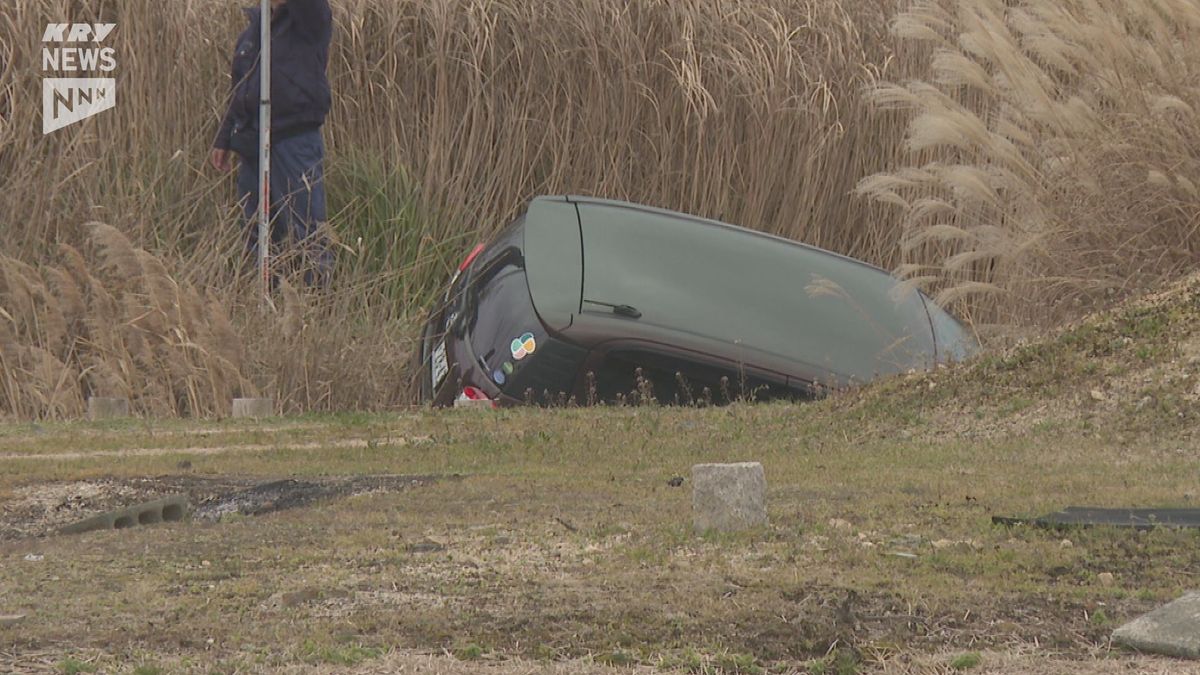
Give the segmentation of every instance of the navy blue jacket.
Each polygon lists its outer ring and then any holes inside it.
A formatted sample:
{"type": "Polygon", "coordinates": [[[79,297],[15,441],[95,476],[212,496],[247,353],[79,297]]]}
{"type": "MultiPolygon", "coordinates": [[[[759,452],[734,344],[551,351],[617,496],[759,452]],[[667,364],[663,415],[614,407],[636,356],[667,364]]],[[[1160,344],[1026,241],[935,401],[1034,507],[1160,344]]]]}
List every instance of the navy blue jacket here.
{"type": "MultiPolygon", "coordinates": [[[[275,12],[271,24],[272,43],[271,84],[271,130],[275,139],[318,128],[323,124],[330,107],[331,95],[326,73],[332,30],[332,17],[328,0],[290,0],[275,12]]],[[[260,85],[259,63],[261,18],[259,7],[245,9],[250,24],[238,39],[232,65],[233,88],[228,108],[214,143],[215,148],[235,150],[252,158],[256,154],[260,85]]]]}

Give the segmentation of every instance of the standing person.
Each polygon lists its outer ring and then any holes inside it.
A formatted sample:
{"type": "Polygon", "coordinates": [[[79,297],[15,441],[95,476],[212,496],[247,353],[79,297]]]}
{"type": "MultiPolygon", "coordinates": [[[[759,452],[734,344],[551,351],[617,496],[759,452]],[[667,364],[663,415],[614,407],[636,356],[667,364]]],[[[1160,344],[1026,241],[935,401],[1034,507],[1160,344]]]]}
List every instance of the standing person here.
{"type": "MultiPolygon", "coordinates": [[[[331,95],[326,73],[332,30],[332,17],[328,0],[271,0],[271,106],[270,209],[272,249],[288,243],[299,247],[284,258],[300,258],[308,285],[326,283],[333,258],[320,228],[327,216],[323,171],[324,147],[321,129],[330,107],[331,95]]],[[[260,7],[245,9],[250,24],[238,39],[232,62],[232,95],[209,157],[212,165],[219,171],[231,171],[234,161],[240,160],[237,184],[248,231],[247,250],[257,260],[256,218],[258,206],[258,137],[260,93],[259,63],[261,26],[260,7]]]]}

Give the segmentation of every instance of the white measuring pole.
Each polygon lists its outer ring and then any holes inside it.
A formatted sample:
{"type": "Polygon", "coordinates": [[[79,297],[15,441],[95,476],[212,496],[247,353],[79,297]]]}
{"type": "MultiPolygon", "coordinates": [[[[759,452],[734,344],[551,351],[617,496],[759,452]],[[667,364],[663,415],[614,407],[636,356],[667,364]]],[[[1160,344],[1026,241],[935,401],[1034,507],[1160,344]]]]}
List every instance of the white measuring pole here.
{"type": "Polygon", "coordinates": [[[269,182],[270,176],[271,128],[271,77],[271,28],[272,10],[270,0],[261,0],[260,67],[259,156],[258,247],[260,272],[264,295],[269,303],[270,293],[270,193],[269,182]]]}

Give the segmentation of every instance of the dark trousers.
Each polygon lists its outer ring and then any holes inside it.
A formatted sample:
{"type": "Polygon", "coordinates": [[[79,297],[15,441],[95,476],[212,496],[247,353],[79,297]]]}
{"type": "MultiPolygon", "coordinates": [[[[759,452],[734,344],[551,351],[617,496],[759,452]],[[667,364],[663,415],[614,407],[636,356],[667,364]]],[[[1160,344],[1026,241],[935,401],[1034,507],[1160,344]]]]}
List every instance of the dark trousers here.
{"type": "MultiPolygon", "coordinates": [[[[327,220],[326,199],[323,170],[324,145],[320,129],[315,129],[272,142],[270,164],[270,229],[273,279],[301,270],[307,285],[324,285],[329,281],[333,259],[327,240],[319,228],[327,220]]],[[[248,157],[242,155],[237,184],[247,226],[247,252],[256,265],[258,257],[258,156],[248,157]]]]}

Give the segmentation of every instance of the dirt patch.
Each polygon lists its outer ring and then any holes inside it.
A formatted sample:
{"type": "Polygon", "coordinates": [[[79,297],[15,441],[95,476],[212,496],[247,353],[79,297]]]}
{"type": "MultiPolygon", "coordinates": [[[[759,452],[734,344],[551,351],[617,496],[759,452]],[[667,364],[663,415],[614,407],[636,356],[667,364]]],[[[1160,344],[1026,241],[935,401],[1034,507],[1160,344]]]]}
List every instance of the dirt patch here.
{"type": "Polygon", "coordinates": [[[95,515],[176,494],[188,494],[194,518],[213,522],[228,514],[258,515],[286,509],[304,507],[323,501],[361,494],[384,491],[393,492],[430,484],[444,477],[433,476],[385,475],[298,480],[288,479],[268,481],[242,477],[200,477],[180,475],[148,478],[87,480],[34,484],[13,489],[9,498],[0,502],[0,541],[52,535],[64,526],[95,515]]]}
{"type": "Polygon", "coordinates": [[[392,492],[430,484],[438,479],[433,476],[414,476],[394,475],[390,476],[366,476],[342,479],[304,480],[286,479],[259,484],[242,490],[210,498],[193,507],[193,517],[201,520],[214,521],[231,514],[259,515],[276,511],[307,506],[318,501],[374,492],[392,492]]]}
{"type": "MultiPolygon", "coordinates": [[[[32,460],[57,461],[102,458],[119,458],[170,455],[206,455],[261,452],[283,449],[298,450],[323,449],[353,449],[369,447],[372,442],[365,439],[353,439],[345,441],[315,442],[293,444],[279,443],[269,445],[265,444],[256,444],[217,446],[134,448],[115,450],[76,451],[49,453],[0,454],[0,460],[32,460]]],[[[388,442],[392,445],[404,446],[409,442],[405,439],[396,439],[388,442]]]]}

